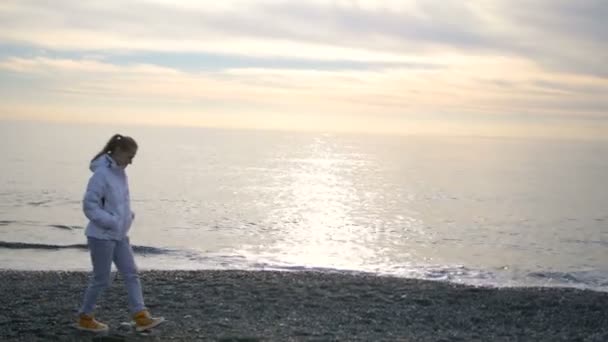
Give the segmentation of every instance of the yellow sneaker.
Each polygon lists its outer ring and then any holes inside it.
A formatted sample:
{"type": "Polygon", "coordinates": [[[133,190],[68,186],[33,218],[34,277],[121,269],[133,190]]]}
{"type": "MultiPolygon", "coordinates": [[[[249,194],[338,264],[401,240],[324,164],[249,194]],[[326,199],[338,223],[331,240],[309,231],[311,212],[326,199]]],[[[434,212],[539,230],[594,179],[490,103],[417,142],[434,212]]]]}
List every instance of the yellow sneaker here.
{"type": "Polygon", "coordinates": [[[81,314],[80,313],[78,323],[76,326],[77,329],[84,331],[94,332],[97,333],[102,332],[106,332],[109,330],[109,326],[94,319],[93,315],[81,314]]]}
{"type": "Polygon", "coordinates": [[[142,310],[134,315],[133,318],[135,322],[135,326],[137,331],[139,332],[147,330],[153,328],[157,326],[165,321],[164,317],[152,317],[147,310],[142,310]]]}

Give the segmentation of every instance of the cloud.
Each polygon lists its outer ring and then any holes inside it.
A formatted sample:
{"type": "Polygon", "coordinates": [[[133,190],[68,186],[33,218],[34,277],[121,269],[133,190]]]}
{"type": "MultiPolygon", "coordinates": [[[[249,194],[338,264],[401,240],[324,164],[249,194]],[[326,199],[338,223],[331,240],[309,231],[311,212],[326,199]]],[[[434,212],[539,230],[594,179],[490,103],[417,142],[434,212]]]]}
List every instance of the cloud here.
{"type": "Polygon", "coordinates": [[[434,58],[444,53],[477,54],[492,54],[526,57],[545,67],[562,71],[607,76],[602,63],[608,55],[605,43],[607,36],[603,21],[608,13],[607,6],[602,0],[591,0],[582,2],[537,0],[521,1],[491,0],[472,2],[455,0],[397,1],[313,1],[301,2],[279,1],[228,1],[212,5],[207,2],[188,2],[173,4],[166,1],[149,1],[127,2],[112,0],[99,3],[70,0],[47,3],[31,0],[8,1],[0,6],[1,40],[50,48],[95,51],[135,51],[202,52],[278,58],[299,58],[360,61],[421,63],[423,58],[434,58]]]}
{"type": "Polygon", "coordinates": [[[574,118],[579,114],[602,116],[608,109],[608,101],[602,98],[608,87],[607,83],[591,77],[553,74],[550,78],[533,64],[525,60],[501,58],[492,59],[484,58],[451,61],[455,67],[448,69],[414,69],[394,67],[370,70],[308,70],[248,67],[196,72],[186,72],[171,68],[142,64],[120,66],[96,60],[55,59],[43,57],[28,58],[10,58],[0,61],[0,70],[36,75],[53,83],[53,92],[71,96],[110,97],[117,99],[163,100],[167,102],[218,101],[246,104],[283,109],[297,104],[302,110],[321,111],[331,108],[336,113],[371,113],[388,116],[432,112],[477,112],[492,116],[515,111],[534,111],[538,116],[571,111],[574,118]],[[506,66],[507,72],[502,71],[497,65],[506,66]]]}
{"type": "Polygon", "coordinates": [[[549,123],[586,125],[608,120],[608,69],[603,66],[608,57],[604,19],[608,14],[604,1],[528,0],[493,0],[471,1],[452,0],[346,1],[314,0],[303,2],[274,0],[209,2],[156,0],[87,2],[72,0],[45,2],[30,0],[7,0],[0,2],[0,68],[2,100],[17,106],[32,100],[44,108],[43,102],[76,114],[78,106],[119,107],[128,113],[180,111],[184,118],[193,118],[199,110],[209,123],[213,115],[237,117],[254,125],[274,125],[324,113],[330,117],[309,123],[335,122],[336,127],[350,122],[380,122],[390,128],[413,122],[441,122],[443,126],[491,123],[512,127],[549,123]]]}

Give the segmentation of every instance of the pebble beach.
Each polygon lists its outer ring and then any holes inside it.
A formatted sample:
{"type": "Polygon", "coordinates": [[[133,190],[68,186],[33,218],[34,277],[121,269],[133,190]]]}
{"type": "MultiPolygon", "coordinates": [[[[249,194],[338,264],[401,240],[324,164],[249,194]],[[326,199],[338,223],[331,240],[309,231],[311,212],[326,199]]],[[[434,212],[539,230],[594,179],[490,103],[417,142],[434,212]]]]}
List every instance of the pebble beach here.
{"type": "Polygon", "coordinates": [[[113,283],[98,302],[96,318],[110,325],[110,332],[102,335],[80,332],[73,328],[82,294],[90,275],[85,272],[50,272],[1,270],[0,323],[0,340],[5,341],[354,341],[608,341],[608,293],[564,288],[480,288],[450,283],[358,274],[303,272],[243,271],[144,271],[141,276],[147,306],[153,314],[164,316],[168,321],[149,333],[135,333],[128,323],[130,319],[126,301],[126,291],[119,275],[115,275],[113,283]]]}

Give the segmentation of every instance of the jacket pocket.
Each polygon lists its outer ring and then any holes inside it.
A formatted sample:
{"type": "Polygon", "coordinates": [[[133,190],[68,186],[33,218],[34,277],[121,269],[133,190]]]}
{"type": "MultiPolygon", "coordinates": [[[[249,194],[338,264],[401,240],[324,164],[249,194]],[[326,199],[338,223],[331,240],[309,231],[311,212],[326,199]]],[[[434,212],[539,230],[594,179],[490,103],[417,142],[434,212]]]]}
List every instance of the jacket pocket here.
{"type": "Polygon", "coordinates": [[[117,231],[119,230],[120,222],[120,216],[114,212],[110,211],[107,211],[107,212],[110,216],[110,220],[109,224],[106,228],[111,231],[117,231]]]}

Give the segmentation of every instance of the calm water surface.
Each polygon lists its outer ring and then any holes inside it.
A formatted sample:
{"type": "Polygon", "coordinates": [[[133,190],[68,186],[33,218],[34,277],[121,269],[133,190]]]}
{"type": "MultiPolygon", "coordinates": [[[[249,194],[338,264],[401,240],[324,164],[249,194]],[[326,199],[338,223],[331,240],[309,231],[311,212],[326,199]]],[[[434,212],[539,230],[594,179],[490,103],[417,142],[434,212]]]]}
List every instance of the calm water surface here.
{"type": "Polygon", "coordinates": [[[570,286],[608,291],[608,142],[586,142],[477,138],[399,137],[223,130],[193,128],[125,127],[0,122],[2,164],[0,174],[0,268],[29,269],[89,269],[87,250],[60,246],[85,243],[82,227],[86,225],[80,203],[89,176],[88,161],[115,131],[134,136],[141,146],[133,166],[128,169],[133,207],[137,216],[131,235],[133,245],[142,246],[137,258],[142,269],[304,269],[356,271],[497,286],[541,285],[570,286]],[[18,249],[18,243],[38,244],[26,249],[18,249]]]}

